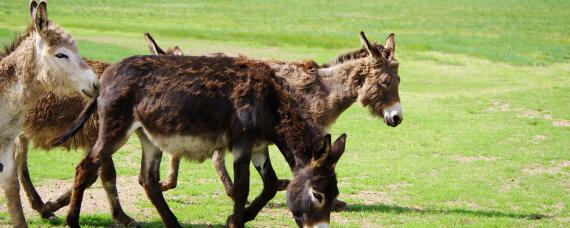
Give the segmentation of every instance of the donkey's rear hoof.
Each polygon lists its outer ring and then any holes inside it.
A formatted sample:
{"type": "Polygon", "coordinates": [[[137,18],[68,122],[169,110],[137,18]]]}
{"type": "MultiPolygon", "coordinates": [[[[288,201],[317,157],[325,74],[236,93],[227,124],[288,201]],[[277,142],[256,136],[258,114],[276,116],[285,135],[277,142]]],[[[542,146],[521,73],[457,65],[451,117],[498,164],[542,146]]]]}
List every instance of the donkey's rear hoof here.
{"type": "Polygon", "coordinates": [[[41,216],[42,218],[47,220],[51,223],[57,223],[59,220],[57,216],[50,210],[46,208],[44,208],[41,213],[41,216]]]}

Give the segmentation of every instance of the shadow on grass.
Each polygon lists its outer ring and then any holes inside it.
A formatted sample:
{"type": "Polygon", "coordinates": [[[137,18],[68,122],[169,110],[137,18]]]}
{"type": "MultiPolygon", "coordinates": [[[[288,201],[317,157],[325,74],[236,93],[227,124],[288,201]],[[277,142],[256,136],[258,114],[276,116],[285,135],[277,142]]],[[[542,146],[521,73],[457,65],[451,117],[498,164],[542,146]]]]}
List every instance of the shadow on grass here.
{"type": "Polygon", "coordinates": [[[423,208],[425,209],[407,207],[403,206],[393,205],[380,204],[376,205],[370,205],[350,204],[347,211],[350,212],[379,212],[399,214],[404,213],[432,214],[457,214],[481,217],[502,217],[520,219],[540,220],[541,219],[547,218],[550,216],[539,214],[522,214],[518,213],[506,212],[483,210],[474,210],[458,208],[454,209],[437,209],[423,208]]]}

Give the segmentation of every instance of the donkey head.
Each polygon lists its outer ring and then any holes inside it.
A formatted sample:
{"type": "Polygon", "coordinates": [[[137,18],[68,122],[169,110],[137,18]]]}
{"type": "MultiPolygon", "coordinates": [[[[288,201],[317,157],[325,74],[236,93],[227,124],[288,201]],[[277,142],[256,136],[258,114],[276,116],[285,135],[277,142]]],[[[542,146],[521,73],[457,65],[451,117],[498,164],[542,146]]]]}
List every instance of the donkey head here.
{"type": "Polygon", "coordinates": [[[73,95],[77,93],[89,97],[96,97],[99,92],[99,83],[95,74],[86,62],[80,56],[76,43],[70,34],[57,25],[48,20],[47,5],[47,1],[43,1],[30,0],[30,11],[34,26],[35,52],[35,60],[38,71],[37,80],[48,90],[52,90],[59,95],[73,95]]]}
{"type": "Polygon", "coordinates": [[[393,127],[397,126],[403,119],[403,112],[400,104],[400,100],[398,92],[398,87],[400,82],[400,78],[398,74],[398,68],[399,64],[395,57],[395,43],[394,34],[389,35],[384,46],[371,44],[362,31],[360,37],[362,44],[367,51],[368,55],[365,60],[366,66],[362,73],[364,74],[365,80],[362,87],[358,90],[358,100],[363,106],[368,106],[372,114],[375,114],[383,117],[386,124],[393,127]]]}
{"type": "Polygon", "coordinates": [[[184,54],[182,50],[177,46],[173,47],[175,48],[168,49],[165,51],[161,48],[160,47],[149,33],[145,33],[145,38],[149,47],[151,54],[156,55],[164,55],[179,56],[183,56],[184,54]]]}
{"type": "Polygon", "coordinates": [[[309,164],[295,172],[293,179],[288,187],[287,194],[287,206],[292,212],[296,222],[299,227],[328,227],[330,220],[330,215],[334,201],[339,193],[335,171],[335,166],[345,149],[346,135],[342,134],[331,147],[331,135],[326,135],[320,143],[314,150],[312,158],[309,164]]]}

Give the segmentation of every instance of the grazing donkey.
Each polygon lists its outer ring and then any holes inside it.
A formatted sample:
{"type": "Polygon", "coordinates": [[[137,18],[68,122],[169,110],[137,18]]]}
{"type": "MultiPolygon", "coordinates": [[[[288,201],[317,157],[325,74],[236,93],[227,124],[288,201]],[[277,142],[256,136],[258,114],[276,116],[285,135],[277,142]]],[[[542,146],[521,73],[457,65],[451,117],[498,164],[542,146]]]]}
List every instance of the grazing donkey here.
{"type": "MultiPolygon", "coordinates": [[[[327,132],[330,127],[343,112],[354,103],[358,101],[364,106],[369,107],[371,114],[382,117],[387,125],[394,127],[401,123],[403,116],[398,91],[400,79],[398,73],[398,62],[395,56],[395,39],[393,33],[388,36],[384,46],[370,43],[362,31],[360,36],[363,47],[357,50],[339,56],[327,64],[320,66],[311,61],[302,63],[280,62],[274,61],[269,63],[270,67],[276,72],[276,76],[289,83],[289,91],[323,130],[327,132]]],[[[233,184],[226,169],[223,151],[217,150],[212,159],[217,172],[224,185],[227,194],[233,198],[232,191],[233,184]]],[[[178,168],[178,158],[173,158],[169,171],[168,182],[162,184],[163,190],[176,187],[178,168]]],[[[340,210],[346,208],[346,202],[336,201],[333,209],[340,210]]],[[[288,184],[288,180],[280,180],[280,190],[284,190],[288,184]]]]}
{"type": "Polygon", "coordinates": [[[228,148],[233,152],[235,185],[233,214],[228,219],[228,226],[233,227],[243,227],[244,223],[254,219],[267,202],[276,195],[278,180],[270,162],[266,147],[270,143],[275,143],[293,169],[294,177],[289,189],[287,203],[299,226],[325,225],[329,222],[332,203],[338,194],[335,166],[344,151],[345,135],[341,136],[331,147],[330,134],[324,137],[320,126],[302,112],[287,88],[288,84],[277,76],[266,62],[252,60],[241,57],[217,56],[198,56],[173,57],[167,56],[135,56],[124,60],[108,68],[102,76],[101,80],[103,87],[101,96],[90,103],[80,116],[76,125],[54,142],[61,143],[80,130],[88,116],[97,109],[99,120],[99,136],[93,149],[77,167],[71,202],[66,224],[78,228],[79,213],[84,190],[96,179],[98,167],[109,160],[114,152],[122,145],[133,132],[137,134],[143,147],[142,182],[148,196],[157,209],[166,227],[180,227],[178,221],[167,205],[159,185],[159,168],[162,150],[178,157],[185,156],[189,159],[201,162],[211,157],[215,150],[228,148]],[[249,189],[249,164],[251,160],[262,178],[264,185],[262,192],[249,206],[245,207],[249,189]]]}
{"type": "MultiPolygon", "coordinates": [[[[84,98],[78,96],[72,97],[64,96],[60,97],[51,92],[42,96],[32,109],[26,113],[22,132],[19,137],[17,160],[20,165],[18,169],[21,184],[29,200],[31,207],[38,212],[44,219],[55,220],[58,218],[52,213],[69,204],[71,194],[71,190],[69,190],[54,201],[43,202],[40,196],[32,183],[28,169],[27,161],[28,145],[30,142],[35,146],[47,151],[55,148],[49,145],[49,141],[63,133],[72,125],[78,113],[82,111],[87,102],[84,98]]],[[[122,224],[127,225],[135,221],[125,214],[120,205],[114,181],[114,178],[109,178],[110,174],[115,177],[116,173],[112,162],[109,162],[110,167],[104,167],[100,170],[103,186],[107,192],[112,209],[114,219],[122,224]]],[[[67,142],[61,146],[66,150],[75,149],[82,149],[88,151],[94,146],[97,139],[98,124],[96,115],[89,119],[85,126],[80,132],[67,142]]],[[[183,55],[183,52],[177,47],[163,51],[149,34],[145,32],[145,39],[147,40],[151,53],[158,55],[183,55]]],[[[110,64],[98,61],[90,60],[86,60],[87,64],[93,69],[97,76],[100,76],[110,64]]]]}
{"type": "Polygon", "coordinates": [[[26,224],[19,194],[18,174],[16,170],[18,165],[15,160],[16,140],[22,128],[25,114],[46,91],[51,91],[60,95],[73,95],[77,93],[90,97],[97,97],[99,90],[99,83],[94,73],[80,56],[76,43],[72,37],[60,27],[48,20],[47,2],[31,0],[29,8],[33,23],[25,34],[21,35],[1,54],[0,67],[0,184],[4,190],[13,225],[17,227],[26,227],[26,224]]]}

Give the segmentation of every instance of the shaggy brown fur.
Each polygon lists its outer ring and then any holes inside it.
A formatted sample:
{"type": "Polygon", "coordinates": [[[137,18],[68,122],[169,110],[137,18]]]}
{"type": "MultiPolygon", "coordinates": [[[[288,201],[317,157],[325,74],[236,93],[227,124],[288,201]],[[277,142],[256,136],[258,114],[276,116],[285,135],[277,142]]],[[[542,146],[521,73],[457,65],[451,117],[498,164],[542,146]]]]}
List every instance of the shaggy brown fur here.
{"type": "MultiPolygon", "coordinates": [[[[71,191],[66,192],[55,200],[44,203],[31,181],[27,165],[28,142],[30,142],[36,147],[48,151],[55,148],[50,145],[49,141],[55,137],[64,133],[66,129],[70,128],[78,114],[87,105],[87,101],[81,97],[76,97],[58,96],[51,92],[44,95],[26,115],[23,127],[23,131],[19,138],[19,142],[20,149],[18,155],[22,163],[19,168],[20,181],[28,197],[29,202],[33,209],[39,212],[43,218],[53,220],[57,219],[53,213],[68,204],[71,195],[71,191]]],[[[67,150],[76,150],[80,149],[88,151],[93,147],[97,139],[98,127],[98,115],[93,115],[87,122],[83,128],[71,139],[60,146],[67,150]]],[[[98,61],[84,59],[99,77],[110,64],[98,61]]],[[[118,198],[114,185],[106,182],[104,186],[110,197],[111,202],[118,198]]],[[[175,48],[158,54],[177,55],[183,54],[179,49],[175,48]]],[[[126,216],[124,217],[115,219],[126,225],[134,221],[126,216]]],[[[112,209],[120,214],[120,205],[117,200],[112,206],[117,207],[112,209]]],[[[154,48],[162,49],[153,40],[154,48]]],[[[174,160],[172,163],[177,166],[180,161],[174,160]]],[[[151,34],[145,34],[145,37],[152,39],[151,34]]],[[[113,175],[114,171],[103,171],[113,175]]],[[[165,185],[172,185],[171,182],[166,182],[165,185]]],[[[124,215],[114,215],[119,218],[124,215]]]]}
{"type": "MultiPolygon", "coordinates": [[[[234,214],[228,218],[228,225],[242,227],[243,223],[253,219],[265,204],[276,194],[277,179],[269,161],[268,154],[252,154],[252,147],[258,143],[269,142],[277,145],[294,171],[296,181],[327,191],[325,207],[311,209],[292,200],[290,207],[310,218],[309,210],[323,211],[317,215],[327,217],[330,213],[330,205],[338,192],[333,168],[341,153],[337,151],[331,158],[337,158],[325,163],[311,161],[324,161],[331,150],[313,154],[319,148],[314,146],[322,137],[320,127],[304,114],[287,91],[288,83],[274,76],[274,72],[265,62],[247,59],[242,57],[236,58],[222,56],[210,57],[182,57],[136,56],[124,60],[106,70],[102,78],[103,88],[98,107],[100,131],[96,145],[86,158],[78,165],[67,222],[72,227],[78,226],[79,209],[83,192],[96,178],[96,171],[99,165],[105,162],[128,137],[133,126],[142,126],[136,130],[143,146],[143,168],[146,172],[142,182],[148,196],[159,212],[166,226],[175,227],[179,225],[163,198],[158,181],[159,148],[175,155],[199,161],[211,156],[215,149],[231,148],[234,156],[235,192],[234,214]],[[248,207],[244,209],[249,189],[249,164],[252,156],[257,157],[253,160],[264,181],[264,191],[248,207]],[[168,143],[170,139],[183,140],[179,137],[193,137],[198,148],[186,148],[184,143],[168,143]],[[318,173],[318,179],[331,179],[323,182],[324,186],[313,186],[313,177],[318,173]],[[302,180],[297,179],[299,172],[308,174],[299,176],[302,180]],[[332,172],[317,172],[323,168],[332,172]]],[[[297,195],[305,196],[310,193],[300,188],[293,188],[297,195]]],[[[70,132],[61,139],[69,138],[74,133],[70,132]]]]}
{"type": "MultiPolygon", "coordinates": [[[[393,54],[393,46],[387,48],[377,43],[371,46],[379,53],[385,53],[381,58],[373,58],[365,47],[341,55],[320,67],[313,61],[293,62],[270,61],[269,65],[276,71],[276,77],[287,82],[287,90],[311,117],[326,131],[344,111],[360,98],[362,105],[369,107],[373,115],[383,116],[383,108],[399,101],[398,92],[399,77],[397,73],[398,64],[393,54]],[[327,71],[326,69],[333,69],[337,67],[336,71],[327,71]],[[385,83],[389,81],[394,83],[385,83]]],[[[227,194],[231,197],[233,183],[225,167],[223,152],[216,152],[213,161],[215,167],[224,185],[227,194]]],[[[338,209],[344,209],[347,205],[341,201],[334,207],[338,209]]],[[[287,180],[282,180],[280,185],[287,186],[287,180]]],[[[391,39],[391,45],[393,45],[393,35],[391,39]]]]}

